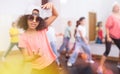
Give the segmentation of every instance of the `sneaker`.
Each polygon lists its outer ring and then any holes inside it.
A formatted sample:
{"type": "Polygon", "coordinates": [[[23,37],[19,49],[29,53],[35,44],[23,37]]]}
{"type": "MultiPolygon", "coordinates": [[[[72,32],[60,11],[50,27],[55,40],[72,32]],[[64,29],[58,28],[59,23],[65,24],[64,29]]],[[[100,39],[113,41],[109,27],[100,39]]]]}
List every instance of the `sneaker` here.
{"type": "Polygon", "coordinates": [[[118,64],[117,67],[118,68],[120,69],[120,64],[118,64]]]}
{"type": "Polygon", "coordinates": [[[72,67],[72,63],[68,62],[67,61],[67,66],[70,67],[72,67]]]}
{"type": "Polygon", "coordinates": [[[85,62],[90,63],[92,63],[90,64],[96,63],[92,60],[90,60],[85,62]]]}
{"type": "Polygon", "coordinates": [[[61,70],[62,68],[62,66],[60,62],[58,65],[58,69],[61,70]]]}
{"type": "Polygon", "coordinates": [[[102,67],[98,67],[97,72],[97,74],[103,74],[103,70],[102,67]]]}

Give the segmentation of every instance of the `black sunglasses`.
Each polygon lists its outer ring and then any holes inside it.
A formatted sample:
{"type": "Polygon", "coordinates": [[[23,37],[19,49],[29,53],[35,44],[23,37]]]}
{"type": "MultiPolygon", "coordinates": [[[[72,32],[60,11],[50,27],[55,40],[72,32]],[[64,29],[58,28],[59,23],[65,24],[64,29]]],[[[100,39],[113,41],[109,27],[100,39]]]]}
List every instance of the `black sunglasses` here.
{"type": "Polygon", "coordinates": [[[37,23],[38,22],[40,21],[40,17],[37,16],[36,19],[33,15],[29,15],[31,16],[28,16],[28,20],[33,21],[34,19],[37,23]]]}

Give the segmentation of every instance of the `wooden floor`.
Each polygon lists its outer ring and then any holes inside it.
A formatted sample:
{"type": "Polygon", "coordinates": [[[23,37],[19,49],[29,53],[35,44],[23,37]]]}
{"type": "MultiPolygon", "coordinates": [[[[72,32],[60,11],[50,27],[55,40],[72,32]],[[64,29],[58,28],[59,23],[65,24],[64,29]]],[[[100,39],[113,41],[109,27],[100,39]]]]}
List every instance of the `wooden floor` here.
{"type": "MultiPolygon", "coordinates": [[[[8,56],[4,62],[0,61],[0,74],[30,74],[31,70],[31,65],[28,63],[23,63],[23,59],[21,54],[19,53],[18,55],[17,53],[13,55],[8,55],[8,56]]],[[[67,58],[63,55],[59,58],[61,59],[62,69],[59,69],[60,74],[96,74],[96,72],[99,62],[99,58],[98,60],[95,56],[94,58],[95,62],[94,64],[88,64],[86,63],[79,57],[76,62],[73,66],[74,67],[68,67],[66,66],[67,58]]],[[[120,74],[120,69],[119,69],[116,67],[117,63],[116,61],[106,61],[105,66],[104,74],[120,74]]]]}
{"type": "MultiPolygon", "coordinates": [[[[97,71],[96,73],[100,60],[100,58],[94,56],[93,58],[95,62],[96,63],[92,64],[85,63],[79,56],[75,64],[71,67],[67,67],[66,64],[67,59],[63,56],[62,57],[62,63],[64,67],[64,70],[67,71],[67,74],[97,74],[97,71]]],[[[116,61],[108,60],[105,62],[104,69],[104,74],[120,74],[120,69],[117,68],[117,63],[119,62],[116,61]]]]}

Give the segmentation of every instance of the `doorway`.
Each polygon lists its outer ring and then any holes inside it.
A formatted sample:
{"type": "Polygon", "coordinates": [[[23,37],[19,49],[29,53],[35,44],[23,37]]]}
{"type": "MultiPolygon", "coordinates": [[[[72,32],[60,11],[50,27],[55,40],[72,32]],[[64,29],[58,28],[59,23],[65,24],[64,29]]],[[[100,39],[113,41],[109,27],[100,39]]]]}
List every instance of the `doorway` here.
{"type": "Polygon", "coordinates": [[[94,12],[89,12],[89,39],[90,41],[94,41],[96,37],[96,13],[94,12]]]}

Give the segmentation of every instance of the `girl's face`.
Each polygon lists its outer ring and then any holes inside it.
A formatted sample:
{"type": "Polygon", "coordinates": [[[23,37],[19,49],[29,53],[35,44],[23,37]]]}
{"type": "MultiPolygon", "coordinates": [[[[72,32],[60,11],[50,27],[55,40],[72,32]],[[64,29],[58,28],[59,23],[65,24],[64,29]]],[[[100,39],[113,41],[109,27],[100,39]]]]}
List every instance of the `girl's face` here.
{"type": "Polygon", "coordinates": [[[85,25],[86,23],[85,19],[83,19],[80,23],[80,24],[85,25]]]}
{"type": "Polygon", "coordinates": [[[72,26],[72,22],[70,21],[68,21],[68,25],[71,26],[72,26]]]}
{"type": "Polygon", "coordinates": [[[102,24],[99,24],[101,25],[97,28],[102,29],[102,24]]]}
{"type": "Polygon", "coordinates": [[[16,27],[16,24],[14,23],[12,23],[12,27],[16,27]]]}
{"type": "Polygon", "coordinates": [[[113,12],[119,12],[120,11],[120,7],[117,3],[113,8],[113,12]]]}
{"type": "Polygon", "coordinates": [[[39,17],[37,16],[30,15],[29,17],[28,15],[28,20],[27,21],[28,25],[28,29],[36,30],[36,28],[39,24],[39,17]]]}

